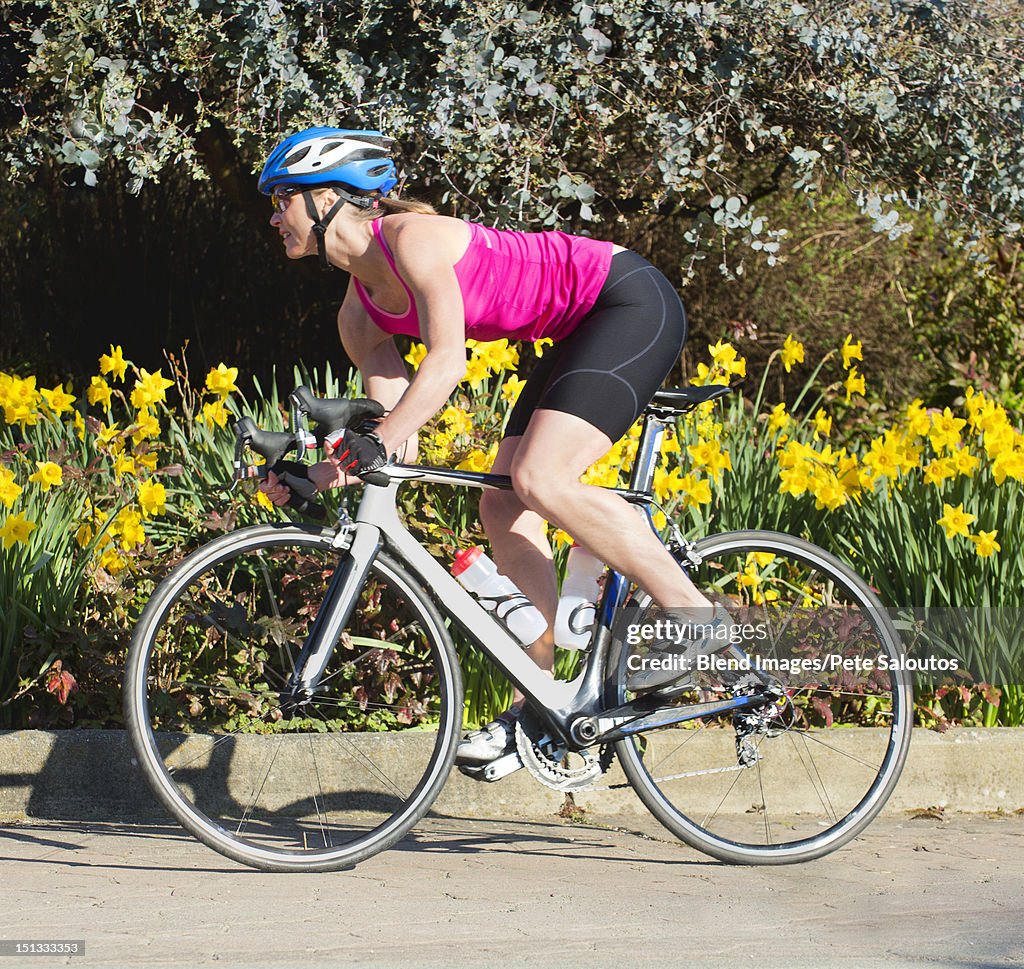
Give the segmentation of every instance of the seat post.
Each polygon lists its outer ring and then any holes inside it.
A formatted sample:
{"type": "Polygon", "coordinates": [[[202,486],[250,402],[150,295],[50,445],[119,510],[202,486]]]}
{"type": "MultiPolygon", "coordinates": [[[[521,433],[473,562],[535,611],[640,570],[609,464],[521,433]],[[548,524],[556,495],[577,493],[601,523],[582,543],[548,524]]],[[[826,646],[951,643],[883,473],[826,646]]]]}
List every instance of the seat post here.
{"type": "Polygon", "coordinates": [[[636,454],[630,476],[629,486],[632,491],[651,493],[660,452],[661,443],[667,426],[675,421],[671,414],[665,414],[653,409],[648,409],[643,412],[643,423],[636,454]]]}

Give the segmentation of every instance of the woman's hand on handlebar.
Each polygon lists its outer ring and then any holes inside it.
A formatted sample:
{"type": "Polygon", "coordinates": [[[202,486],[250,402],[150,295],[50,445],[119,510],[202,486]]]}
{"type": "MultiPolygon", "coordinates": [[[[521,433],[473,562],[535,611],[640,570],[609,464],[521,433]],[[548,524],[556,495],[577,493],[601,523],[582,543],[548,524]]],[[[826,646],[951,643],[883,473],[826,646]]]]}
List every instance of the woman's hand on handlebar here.
{"type": "MultiPolygon", "coordinates": [[[[309,466],[307,470],[308,478],[319,492],[333,488],[362,483],[361,479],[346,474],[341,469],[340,462],[334,459],[328,459],[309,466]]],[[[291,493],[290,488],[275,472],[268,470],[266,479],[260,482],[259,489],[264,492],[272,503],[278,506],[287,506],[291,493]]]]}
{"type": "Polygon", "coordinates": [[[291,494],[290,490],[273,471],[268,471],[266,479],[262,480],[259,484],[259,490],[263,492],[272,503],[278,506],[283,506],[287,505],[291,494]]]}

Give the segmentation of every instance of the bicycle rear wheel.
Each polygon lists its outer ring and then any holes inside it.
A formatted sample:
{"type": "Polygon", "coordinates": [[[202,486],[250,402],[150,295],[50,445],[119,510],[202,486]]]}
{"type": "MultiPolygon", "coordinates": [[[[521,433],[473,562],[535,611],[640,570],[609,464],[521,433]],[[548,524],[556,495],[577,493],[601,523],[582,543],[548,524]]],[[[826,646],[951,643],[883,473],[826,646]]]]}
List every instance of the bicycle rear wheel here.
{"type": "Polygon", "coordinates": [[[348,624],[313,696],[297,705],[283,693],[334,570],[346,552],[333,547],[330,530],[275,525],[247,529],[221,537],[186,558],[156,590],[138,623],[129,653],[125,683],[125,717],[140,767],[163,804],[196,838],[230,858],[264,870],[321,871],[351,866],[396,843],[426,812],[446,780],[453,762],[462,718],[462,690],[456,656],[443,621],[416,581],[383,553],[376,557],[348,624]]]}
{"type": "MultiPolygon", "coordinates": [[[[674,834],[697,849],[727,862],[750,864],[781,864],[811,860],[850,841],[878,814],[896,784],[908,751],[912,721],[912,697],[907,675],[900,669],[900,639],[886,612],[866,584],[842,562],[812,544],[777,532],[747,531],[710,536],[696,544],[703,560],[690,577],[709,597],[725,605],[744,635],[739,643],[753,669],[779,685],[786,695],[778,704],[756,711],[728,712],[686,722],[673,729],[645,732],[618,742],[616,749],[628,780],[647,807],[674,834]]],[[[669,702],[677,706],[738,696],[755,689],[759,673],[746,672],[743,659],[691,674],[689,690],[669,702]]],[[[613,698],[620,704],[634,696],[626,689],[627,665],[634,650],[617,637],[609,657],[613,698]]]]}

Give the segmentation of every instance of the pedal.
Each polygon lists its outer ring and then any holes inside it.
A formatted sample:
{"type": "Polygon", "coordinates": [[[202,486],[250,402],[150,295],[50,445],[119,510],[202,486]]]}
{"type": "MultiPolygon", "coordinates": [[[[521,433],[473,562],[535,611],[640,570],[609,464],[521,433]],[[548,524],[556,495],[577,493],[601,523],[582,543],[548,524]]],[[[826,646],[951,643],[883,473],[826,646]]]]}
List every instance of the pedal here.
{"type": "Polygon", "coordinates": [[[523,764],[518,752],[514,750],[500,757],[493,761],[476,766],[468,765],[458,765],[459,772],[475,780],[486,782],[495,782],[522,768],[523,764]]]}

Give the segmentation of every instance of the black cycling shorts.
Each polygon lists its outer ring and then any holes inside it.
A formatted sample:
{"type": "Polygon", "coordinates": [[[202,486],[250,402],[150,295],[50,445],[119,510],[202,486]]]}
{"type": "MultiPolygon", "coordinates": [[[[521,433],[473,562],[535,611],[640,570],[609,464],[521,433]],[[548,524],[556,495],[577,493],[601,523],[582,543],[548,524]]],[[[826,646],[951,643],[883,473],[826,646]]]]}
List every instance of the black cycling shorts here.
{"type": "Polygon", "coordinates": [[[687,318],[680,298],[668,279],[641,256],[629,250],[614,254],[606,280],[593,307],[565,340],[548,349],[534,367],[511,413],[504,437],[522,436],[536,409],[555,410],[575,415],[605,433],[613,443],[626,433],[676,364],[687,336],[687,318]]]}

